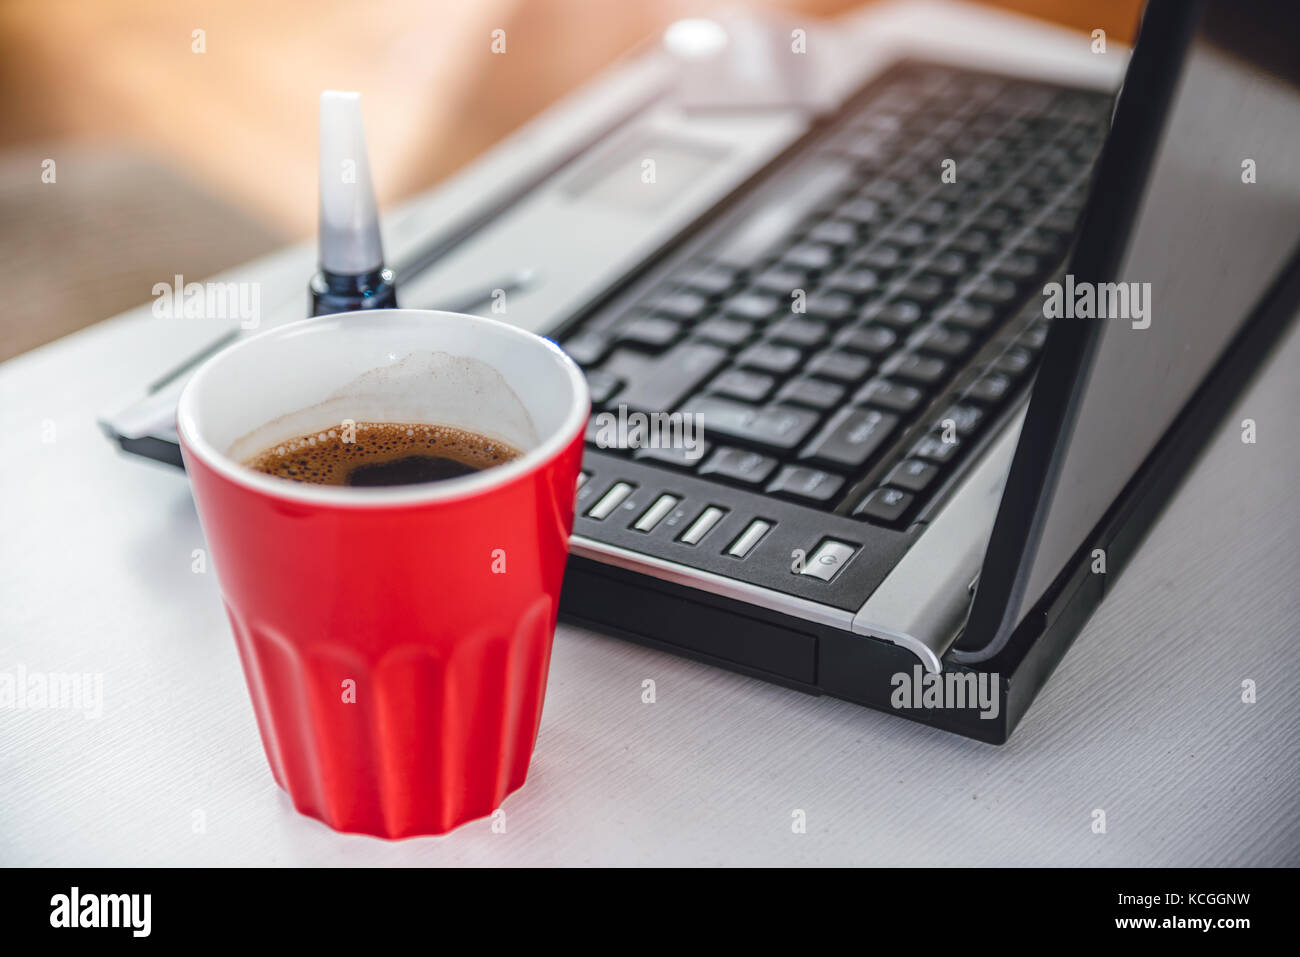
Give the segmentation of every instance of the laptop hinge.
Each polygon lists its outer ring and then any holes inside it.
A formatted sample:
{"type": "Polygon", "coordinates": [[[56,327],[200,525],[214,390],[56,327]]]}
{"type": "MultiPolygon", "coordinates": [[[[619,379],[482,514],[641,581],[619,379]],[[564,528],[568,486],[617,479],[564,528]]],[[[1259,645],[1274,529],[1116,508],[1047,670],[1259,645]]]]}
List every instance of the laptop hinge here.
{"type": "Polygon", "coordinates": [[[915,652],[929,672],[942,671],[942,658],[965,626],[994,522],[1023,421],[1023,407],[1004,428],[940,512],[853,618],[853,632],[882,639],[915,652]]]}

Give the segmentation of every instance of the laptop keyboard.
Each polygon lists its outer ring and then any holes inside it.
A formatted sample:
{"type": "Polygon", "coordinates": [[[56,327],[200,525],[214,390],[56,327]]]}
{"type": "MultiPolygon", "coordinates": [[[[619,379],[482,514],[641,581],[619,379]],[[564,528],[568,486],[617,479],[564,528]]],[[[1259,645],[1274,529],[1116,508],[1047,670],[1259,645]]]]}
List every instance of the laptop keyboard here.
{"type": "Polygon", "coordinates": [[[582,323],[560,341],[587,374],[595,409],[648,413],[681,412],[703,416],[704,453],[690,456],[676,448],[619,449],[599,444],[595,417],[587,441],[594,447],[877,524],[898,527],[908,523],[1031,376],[1046,335],[1045,319],[1026,316],[1025,304],[1060,263],[1073,236],[1092,166],[1109,124],[1110,96],[929,66],[905,68],[842,113],[822,134],[747,197],[724,231],[669,263],[641,294],[582,323]]]}

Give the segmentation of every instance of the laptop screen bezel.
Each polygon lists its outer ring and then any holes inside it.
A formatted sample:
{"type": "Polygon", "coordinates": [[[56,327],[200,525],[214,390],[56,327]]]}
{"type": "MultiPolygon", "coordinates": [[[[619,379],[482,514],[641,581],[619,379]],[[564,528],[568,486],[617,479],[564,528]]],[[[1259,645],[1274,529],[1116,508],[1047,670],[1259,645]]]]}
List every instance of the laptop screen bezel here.
{"type": "MultiPolygon", "coordinates": [[[[1069,448],[1071,427],[1076,418],[1103,329],[1101,323],[1056,323],[1050,327],[1032,394],[980,574],[979,584],[965,629],[954,646],[958,657],[968,661],[989,659],[1004,647],[1019,623],[1035,551],[1051,506],[1050,494],[1069,448]]],[[[1066,271],[1099,282],[1115,281],[1126,256],[1171,105],[1193,37],[1205,11],[1205,0],[1149,0],[1144,10],[1137,41],[1118,97],[1110,131],[1100,156],[1066,271]]]]}

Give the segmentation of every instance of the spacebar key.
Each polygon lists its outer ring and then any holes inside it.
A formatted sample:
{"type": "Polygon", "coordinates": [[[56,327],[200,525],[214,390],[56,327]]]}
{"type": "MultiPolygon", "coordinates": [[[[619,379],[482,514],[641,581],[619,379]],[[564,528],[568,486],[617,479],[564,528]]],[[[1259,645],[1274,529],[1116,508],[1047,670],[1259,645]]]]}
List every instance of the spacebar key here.
{"type": "Polygon", "coordinates": [[[777,452],[789,452],[801,444],[819,420],[819,416],[810,410],[776,406],[757,407],[714,396],[701,396],[689,401],[682,411],[700,416],[700,429],[710,439],[729,439],[743,444],[777,452]]]}
{"type": "Polygon", "coordinates": [[[638,372],[636,378],[616,396],[617,403],[626,406],[629,410],[647,412],[666,412],[675,408],[723,365],[729,356],[726,350],[709,344],[683,342],[663,353],[638,372]]]}

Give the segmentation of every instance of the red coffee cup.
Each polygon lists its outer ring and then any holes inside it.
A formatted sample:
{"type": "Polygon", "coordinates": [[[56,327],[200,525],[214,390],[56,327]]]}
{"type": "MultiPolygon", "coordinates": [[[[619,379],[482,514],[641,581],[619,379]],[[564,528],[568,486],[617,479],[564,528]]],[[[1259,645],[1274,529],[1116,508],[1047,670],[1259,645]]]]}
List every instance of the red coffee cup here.
{"type": "Polygon", "coordinates": [[[270,330],[214,355],[195,373],[178,402],[178,432],[198,511],[237,644],[271,771],[299,810],[338,829],[393,838],[440,833],[492,812],[524,782],[538,731],[590,401],[583,376],[574,363],[548,340],[486,318],[412,310],[376,310],[315,318],[270,330]],[[443,424],[505,441],[525,453],[509,463],[438,483],[372,489],[301,484],[250,471],[239,462],[288,438],[347,427],[347,421],[443,424]]]}

